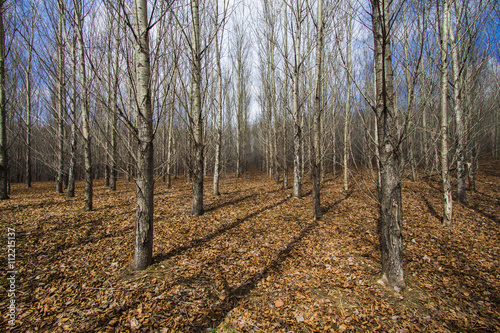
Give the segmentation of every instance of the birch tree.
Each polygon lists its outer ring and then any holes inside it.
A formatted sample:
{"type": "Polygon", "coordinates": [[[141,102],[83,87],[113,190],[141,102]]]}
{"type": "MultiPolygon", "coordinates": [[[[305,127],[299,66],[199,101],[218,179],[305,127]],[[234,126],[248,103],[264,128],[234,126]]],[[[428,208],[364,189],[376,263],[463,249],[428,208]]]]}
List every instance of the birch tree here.
{"type": "Polygon", "coordinates": [[[443,193],[443,225],[450,226],[452,221],[452,200],[450,174],[448,159],[448,109],[447,105],[448,93],[448,38],[449,34],[448,30],[449,20],[449,0],[442,0],[441,38],[441,94],[440,117],[440,124],[441,146],[440,150],[441,170],[443,193]]]}
{"type": "Polygon", "coordinates": [[[149,30],[147,0],[135,0],[133,9],[135,46],[135,60],[136,112],[136,116],[138,147],[137,156],[136,201],[135,246],[131,267],[135,270],[142,270],[148,267],[152,262],[153,238],[153,193],[154,189],[153,166],[153,116],[151,96],[151,76],[149,46],[149,30]]]}
{"type": "Polygon", "coordinates": [[[190,126],[192,131],[194,153],[193,170],[193,193],[191,214],[195,215],[199,215],[203,214],[203,183],[204,153],[203,130],[203,123],[201,99],[201,60],[200,37],[199,4],[199,0],[191,0],[190,4],[192,25],[191,36],[191,104],[190,126]]]}
{"type": "MultiPolygon", "coordinates": [[[[466,203],[467,199],[466,194],[466,177],[465,144],[465,134],[462,99],[462,86],[461,71],[462,67],[459,59],[458,50],[459,46],[457,42],[451,20],[451,15],[449,14],[447,23],[449,34],[451,54],[452,56],[453,82],[453,94],[454,108],[456,127],[457,151],[457,198],[462,203],[466,203]]],[[[458,25],[457,23],[457,34],[458,32],[458,25]]]]}
{"type": "Polygon", "coordinates": [[[219,189],[219,185],[221,169],[221,156],[223,115],[222,74],[221,59],[222,43],[224,39],[224,22],[226,17],[227,9],[226,1],[223,2],[223,7],[222,22],[219,22],[219,9],[218,5],[219,1],[215,1],[215,25],[217,30],[215,34],[215,50],[217,77],[217,97],[216,130],[214,173],[213,182],[213,195],[217,196],[220,194],[219,189]],[[220,40],[219,41],[219,29],[220,31],[220,40]]]}

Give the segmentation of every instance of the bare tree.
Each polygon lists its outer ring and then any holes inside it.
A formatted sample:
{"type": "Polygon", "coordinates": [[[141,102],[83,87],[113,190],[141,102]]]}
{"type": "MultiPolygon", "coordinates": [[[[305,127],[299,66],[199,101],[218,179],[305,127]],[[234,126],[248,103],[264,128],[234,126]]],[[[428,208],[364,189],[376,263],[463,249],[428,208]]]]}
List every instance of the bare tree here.
{"type": "Polygon", "coordinates": [[[151,76],[149,46],[149,32],[147,0],[135,0],[133,12],[134,18],[135,54],[136,106],[136,116],[138,145],[137,158],[137,174],[136,183],[137,193],[134,254],[131,266],[133,270],[142,270],[148,267],[152,262],[153,238],[153,193],[154,189],[153,166],[153,116],[151,100],[151,76]]]}
{"type": "Polygon", "coordinates": [[[84,208],[87,212],[93,210],[93,187],[92,164],[91,146],[90,123],[90,115],[88,102],[87,79],[86,75],[85,46],[83,36],[83,25],[84,21],[83,10],[83,5],[81,0],[73,0],[75,11],[75,17],[77,38],[79,50],[80,72],[80,96],[82,112],[83,125],[84,157],[85,181],[85,188],[84,199],[85,203],[84,208]]]}
{"type": "Polygon", "coordinates": [[[441,40],[441,101],[440,112],[441,116],[440,120],[441,148],[441,171],[443,191],[443,208],[444,212],[443,217],[443,225],[450,226],[452,221],[452,201],[450,175],[448,160],[448,110],[447,106],[448,92],[448,38],[449,34],[448,30],[449,20],[449,5],[448,0],[442,0],[441,40]]]}
{"type": "Polygon", "coordinates": [[[58,193],[63,193],[64,159],[64,121],[66,110],[66,98],[65,75],[65,35],[66,15],[65,0],[57,0],[58,8],[58,27],[56,39],[57,47],[57,80],[56,78],[57,86],[57,109],[58,141],[58,161],[57,168],[56,191],[58,193]]]}
{"type": "Polygon", "coordinates": [[[402,235],[402,207],[400,166],[399,138],[397,134],[397,117],[395,113],[394,103],[395,97],[393,82],[392,56],[391,43],[392,24],[394,19],[391,1],[385,0],[372,0],[372,28],[374,39],[374,53],[376,90],[375,111],[377,119],[379,142],[381,178],[379,191],[380,195],[380,217],[378,225],[382,264],[382,273],[381,282],[398,290],[404,287],[402,235]]]}
{"type": "Polygon", "coordinates": [[[347,26],[346,31],[347,35],[346,68],[346,80],[347,88],[345,106],[344,131],[343,170],[343,177],[344,191],[348,191],[348,182],[349,170],[348,166],[349,158],[350,138],[349,125],[351,110],[351,77],[352,73],[351,54],[352,27],[351,18],[351,5],[349,0],[348,2],[348,13],[346,13],[346,20],[347,26]]]}
{"type": "MultiPolygon", "coordinates": [[[[118,145],[118,127],[118,100],[119,78],[119,57],[120,41],[120,37],[117,32],[115,32],[114,45],[114,53],[113,76],[112,88],[111,107],[111,154],[110,177],[110,188],[112,191],[116,190],[117,177],[118,145]]],[[[115,31],[120,29],[121,17],[119,13],[116,22],[116,27],[115,31]]]]}
{"type": "Polygon", "coordinates": [[[220,194],[219,190],[219,186],[221,167],[221,157],[222,135],[223,127],[222,129],[223,117],[223,99],[222,92],[223,88],[222,83],[222,79],[221,56],[222,44],[224,33],[224,22],[226,17],[227,9],[226,1],[223,2],[223,11],[222,22],[218,21],[219,14],[218,1],[216,1],[215,14],[215,25],[217,29],[215,36],[215,51],[217,75],[217,112],[216,116],[217,120],[216,129],[216,140],[214,169],[213,186],[213,195],[217,196],[220,194]],[[220,41],[219,40],[219,24],[221,28],[220,41]]]}
{"type": "Polygon", "coordinates": [[[284,50],[283,54],[284,58],[283,95],[283,107],[282,118],[283,116],[282,125],[282,134],[283,138],[282,149],[283,176],[283,189],[288,189],[288,177],[287,138],[287,124],[289,108],[288,96],[289,90],[289,85],[288,78],[289,74],[288,45],[288,23],[287,6],[284,6],[284,34],[283,38],[284,42],[284,50]]]}
{"type": "Polygon", "coordinates": [[[451,19],[451,15],[448,15],[448,25],[450,44],[452,57],[453,79],[453,96],[456,127],[457,149],[457,198],[462,203],[466,203],[467,199],[466,194],[466,172],[465,149],[465,132],[462,99],[462,88],[461,71],[462,67],[459,61],[458,50],[458,46],[453,29],[451,19]]]}
{"type": "Polygon", "coordinates": [[[201,64],[200,33],[199,10],[199,0],[191,0],[192,31],[191,32],[191,85],[192,89],[191,94],[191,110],[190,123],[192,131],[194,151],[193,172],[193,197],[191,213],[194,215],[200,215],[204,213],[203,202],[204,149],[203,134],[203,123],[201,99],[201,64]]]}
{"type": "Polygon", "coordinates": [[[320,219],[322,215],[320,197],[320,178],[321,152],[320,145],[321,129],[322,95],[323,47],[323,0],[318,0],[317,7],[317,20],[316,24],[317,28],[316,63],[315,66],[316,68],[314,110],[314,126],[313,131],[314,135],[313,146],[313,205],[314,219],[316,220],[320,219]]]}
{"type": "Polygon", "coordinates": [[[32,180],[32,97],[33,93],[32,88],[32,72],[33,62],[34,42],[36,22],[36,9],[32,3],[29,12],[29,16],[26,29],[26,35],[25,37],[27,45],[27,61],[25,73],[26,81],[26,120],[25,118],[26,126],[26,145],[25,182],[25,187],[30,189],[32,180]]]}
{"type": "Polygon", "coordinates": [[[68,186],[66,194],[67,199],[75,196],[76,159],[77,139],[77,123],[78,119],[77,104],[77,90],[76,88],[77,84],[76,80],[77,76],[77,57],[76,53],[77,49],[77,38],[76,31],[74,31],[73,34],[71,51],[72,65],[72,70],[71,74],[72,78],[72,85],[73,89],[71,97],[71,116],[70,151],[70,156],[68,176],[68,186]]]}
{"type": "Polygon", "coordinates": [[[301,0],[295,0],[295,6],[291,5],[289,6],[293,16],[295,24],[292,29],[293,44],[294,48],[293,70],[292,105],[292,114],[294,129],[294,170],[293,197],[302,198],[302,145],[302,130],[303,126],[302,124],[303,116],[301,110],[301,103],[299,99],[299,85],[301,68],[303,63],[301,52],[301,43],[302,23],[304,19],[304,2],[301,0]]]}

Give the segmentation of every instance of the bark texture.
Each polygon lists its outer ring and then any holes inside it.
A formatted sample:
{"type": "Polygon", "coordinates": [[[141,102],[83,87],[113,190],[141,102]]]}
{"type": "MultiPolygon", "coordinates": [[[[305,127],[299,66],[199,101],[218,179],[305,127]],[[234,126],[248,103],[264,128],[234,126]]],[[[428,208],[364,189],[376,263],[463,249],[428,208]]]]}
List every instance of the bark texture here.
{"type": "Polygon", "coordinates": [[[77,29],[77,36],[79,48],[80,66],[80,94],[82,111],[83,127],[82,131],[84,144],[85,191],[84,196],[84,209],[90,212],[93,208],[93,188],[91,144],[90,127],[90,115],[88,103],[85,57],[85,52],[83,36],[83,28],[82,5],[81,1],[74,0],[77,29]]]}
{"type": "Polygon", "coordinates": [[[441,165],[441,170],[443,193],[443,225],[450,226],[452,221],[452,201],[451,186],[448,157],[448,117],[447,100],[448,92],[448,25],[449,5],[448,0],[443,0],[443,15],[441,29],[441,111],[440,125],[441,143],[441,149],[440,153],[441,165]]]}
{"type": "Polygon", "coordinates": [[[317,11],[317,35],[316,58],[316,68],[314,110],[314,117],[313,130],[314,134],[313,147],[313,152],[314,156],[313,161],[313,214],[315,221],[322,217],[320,194],[320,165],[321,153],[320,149],[321,123],[321,105],[322,89],[323,53],[323,0],[318,0],[317,11]]]}
{"type": "Polygon", "coordinates": [[[58,57],[57,66],[57,109],[58,147],[58,159],[57,170],[56,189],[56,193],[63,193],[63,178],[64,172],[63,168],[64,156],[64,115],[66,111],[65,78],[65,38],[64,34],[65,26],[65,8],[63,0],[58,0],[58,18],[57,47],[57,59],[58,57]]]}
{"type": "Polygon", "coordinates": [[[457,152],[457,198],[462,203],[467,203],[466,188],[466,176],[465,145],[465,130],[463,112],[462,99],[460,71],[460,67],[458,52],[458,47],[451,23],[451,14],[448,18],[448,25],[450,41],[451,45],[453,70],[453,96],[455,116],[456,126],[457,152]]]}
{"type": "Polygon", "coordinates": [[[201,105],[201,61],[200,38],[199,7],[199,0],[191,0],[192,27],[191,56],[191,75],[192,85],[191,127],[193,139],[194,152],[193,171],[193,196],[191,213],[194,215],[199,215],[203,214],[203,175],[204,163],[203,124],[201,105]]]}
{"type": "Polygon", "coordinates": [[[397,135],[397,119],[394,106],[394,93],[390,38],[390,5],[388,0],[372,0],[372,17],[374,41],[375,74],[376,88],[376,110],[379,142],[380,164],[380,218],[378,224],[382,264],[382,273],[381,282],[396,289],[404,288],[402,229],[402,206],[399,152],[399,139],[397,135]]]}
{"type": "Polygon", "coordinates": [[[302,198],[302,191],[301,187],[302,183],[302,125],[301,107],[299,103],[299,88],[301,57],[300,50],[301,36],[301,12],[301,8],[299,8],[299,1],[297,1],[297,6],[295,14],[295,20],[294,51],[293,81],[292,94],[292,110],[294,125],[294,153],[293,164],[294,168],[293,187],[293,196],[297,198],[302,198]]]}
{"type": "Polygon", "coordinates": [[[135,242],[134,254],[131,266],[133,270],[142,270],[148,267],[152,262],[153,238],[153,193],[154,189],[153,166],[153,119],[151,97],[151,90],[149,48],[149,37],[147,4],[147,0],[137,0],[134,2],[135,34],[136,38],[135,53],[136,84],[137,126],[138,145],[137,158],[136,203],[135,242]]]}
{"type": "MultiPolygon", "coordinates": [[[[220,196],[219,187],[220,171],[220,166],[222,138],[222,111],[223,107],[222,102],[222,75],[221,62],[219,38],[219,34],[216,32],[215,41],[216,62],[217,74],[217,115],[216,136],[215,159],[214,166],[213,189],[213,196],[220,196]]],[[[216,3],[216,27],[218,20],[217,21],[218,14],[218,0],[216,3]]]]}
{"type": "MultiPolygon", "coordinates": [[[[76,161],[77,130],[77,92],[74,88],[71,98],[71,131],[70,156],[68,178],[68,186],[66,194],[66,198],[71,198],[75,196],[75,183],[76,161]]],[[[73,36],[72,51],[72,57],[73,61],[72,66],[72,86],[76,87],[77,58],[76,55],[76,35],[73,36]]]]}

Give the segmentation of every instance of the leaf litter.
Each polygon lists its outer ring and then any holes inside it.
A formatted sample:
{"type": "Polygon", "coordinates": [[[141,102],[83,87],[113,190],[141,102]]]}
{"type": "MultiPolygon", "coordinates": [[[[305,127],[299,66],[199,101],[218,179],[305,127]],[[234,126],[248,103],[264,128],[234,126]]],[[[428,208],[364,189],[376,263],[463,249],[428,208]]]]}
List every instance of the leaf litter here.
{"type": "MultiPolygon", "coordinates": [[[[367,198],[367,193],[374,193],[374,185],[355,187],[347,193],[343,191],[341,177],[328,176],[322,186],[323,219],[316,222],[312,220],[311,183],[306,179],[303,186],[305,197],[299,200],[291,198],[291,189],[284,190],[261,173],[253,171],[238,179],[230,175],[222,177],[222,194],[217,197],[211,196],[211,178],[206,178],[205,214],[195,218],[188,213],[191,198],[190,187],[182,177],[174,180],[172,189],[166,189],[162,181],[155,184],[154,264],[145,271],[135,272],[129,269],[133,248],[135,201],[133,185],[120,179],[117,192],[111,192],[98,180],[95,185],[95,211],[83,212],[83,183],[77,183],[77,197],[70,199],[53,193],[53,183],[35,183],[29,191],[21,184],[13,184],[11,200],[0,202],[0,222],[4,230],[8,227],[16,229],[16,326],[9,325],[4,314],[0,320],[0,329],[9,332],[205,332],[209,331],[258,332],[411,332],[500,331],[500,236],[499,232],[500,192],[500,175],[493,164],[484,165],[477,181],[477,192],[469,194],[468,205],[454,204],[454,227],[444,229],[439,222],[442,211],[438,180],[403,181],[405,289],[399,292],[385,288],[377,283],[380,272],[377,227],[378,210],[375,201],[367,198]]],[[[7,279],[2,279],[0,308],[7,309],[7,279]]],[[[5,254],[0,267],[6,275],[7,263],[5,254]]],[[[361,184],[364,174],[354,175],[361,184]]],[[[1,247],[6,250],[5,236],[1,247]]]]}

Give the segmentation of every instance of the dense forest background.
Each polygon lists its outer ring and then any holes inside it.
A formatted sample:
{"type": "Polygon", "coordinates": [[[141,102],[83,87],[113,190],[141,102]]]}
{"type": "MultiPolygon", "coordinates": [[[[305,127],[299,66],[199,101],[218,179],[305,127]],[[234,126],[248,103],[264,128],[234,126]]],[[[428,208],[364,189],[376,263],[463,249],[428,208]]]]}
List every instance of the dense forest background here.
{"type": "MultiPolygon", "coordinates": [[[[67,181],[70,164],[77,179],[84,177],[84,117],[88,118],[92,173],[94,178],[133,177],[136,173],[136,99],[133,21],[130,4],[101,1],[4,1],[3,12],[5,31],[5,150],[8,156],[8,176],[11,183],[47,180],[67,181]],[[83,87],[81,64],[83,60],[86,79],[83,87]],[[86,91],[84,102],[81,91],[86,91]]],[[[300,127],[300,159],[302,173],[312,170],[312,138],[315,77],[316,4],[310,1],[286,2],[254,2],[200,3],[201,114],[203,126],[204,172],[213,175],[216,164],[223,172],[241,173],[253,162],[278,181],[293,163],[295,126],[300,127]],[[293,114],[293,75],[298,75],[299,113],[293,114]]],[[[370,2],[358,1],[326,1],[324,7],[324,61],[321,85],[321,173],[345,171],[346,177],[360,166],[376,168],[376,125],[372,107],[374,103],[374,61],[370,2]]],[[[479,156],[499,156],[499,10],[496,1],[458,1],[450,1],[449,31],[454,37],[447,46],[448,152],[451,169],[461,157],[475,170],[479,156]],[[458,124],[457,108],[462,116],[458,124]]],[[[442,2],[391,1],[391,42],[394,73],[395,109],[400,136],[402,172],[415,178],[416,168],[422,168],[429,174],[440,170],[440,101],[442,2]]],[[[151,2],[148,13],[153,121],[154,177],[192,173],[194,153],[191,110],[191,18],[189,2],[151,2]]]]}

